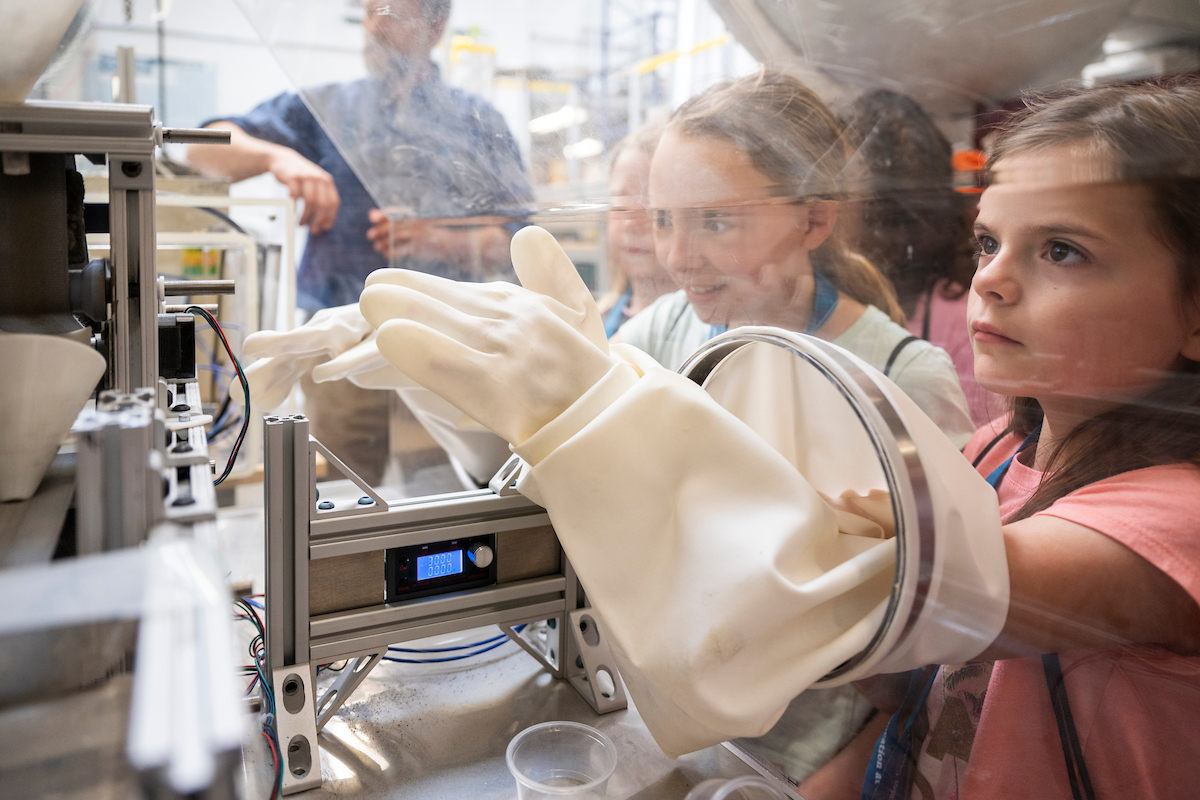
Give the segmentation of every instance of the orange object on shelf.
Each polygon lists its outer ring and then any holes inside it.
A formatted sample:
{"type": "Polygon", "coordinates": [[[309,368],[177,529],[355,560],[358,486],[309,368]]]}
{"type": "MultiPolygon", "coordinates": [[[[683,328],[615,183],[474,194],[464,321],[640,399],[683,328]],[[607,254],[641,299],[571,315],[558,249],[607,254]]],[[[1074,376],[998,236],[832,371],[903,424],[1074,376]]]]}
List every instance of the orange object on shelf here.
{"type": "Polygon", "coordinates": [[[952,156],[952,164],[955,172],[954,183],[957,192],[970,194],[983,192],[982,173],[986,166],[987,158],[982,151],[976,149],[955,151],[952,156]]]}

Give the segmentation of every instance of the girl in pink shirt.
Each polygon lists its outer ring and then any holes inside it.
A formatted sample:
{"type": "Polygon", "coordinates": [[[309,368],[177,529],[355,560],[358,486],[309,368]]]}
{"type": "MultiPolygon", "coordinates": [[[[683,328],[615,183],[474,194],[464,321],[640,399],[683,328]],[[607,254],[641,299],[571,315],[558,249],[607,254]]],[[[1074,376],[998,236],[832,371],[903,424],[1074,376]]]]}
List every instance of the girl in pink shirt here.
{"type": "Polygon", "coordinates": [[[1012,592],[1006,629],[977,663],[941,666],[915,681],[894,728],[899,745],[875,750],[861,795],[876,798],[1169,798],[1197,796],[1200,753],[1200,435],[1200,83],[1179,81],[1155,85],[1110,87],[1066,96],[1032,109],[999,135],[988,166],[993,180],[982,198],[975,228],[980,260],[967,303],[977,379],[985,388],[1013,397],[1009,416],[979,431],[965,452],[999,492],[1012,592]]]}

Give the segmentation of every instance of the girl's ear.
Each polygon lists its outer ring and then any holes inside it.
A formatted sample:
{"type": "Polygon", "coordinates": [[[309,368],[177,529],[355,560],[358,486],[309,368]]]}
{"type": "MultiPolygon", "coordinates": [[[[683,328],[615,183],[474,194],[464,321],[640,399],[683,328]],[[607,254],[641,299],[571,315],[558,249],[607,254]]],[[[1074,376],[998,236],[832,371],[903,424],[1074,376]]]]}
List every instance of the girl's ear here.
{"type": "Polygon", "coordinates": [[[805,233],[804,245],[807,250],[814,250],[826,241],[832,233],[838,220],[838,201],[820,200],[804,204],[807,211],[807,229],[805,233]]]}

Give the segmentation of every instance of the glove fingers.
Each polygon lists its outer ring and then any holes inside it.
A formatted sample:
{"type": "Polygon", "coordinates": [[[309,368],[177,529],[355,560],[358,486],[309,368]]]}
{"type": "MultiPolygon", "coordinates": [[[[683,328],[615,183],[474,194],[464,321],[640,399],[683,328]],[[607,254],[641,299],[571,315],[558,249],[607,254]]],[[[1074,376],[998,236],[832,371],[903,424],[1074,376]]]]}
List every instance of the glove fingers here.
{"type": "Polygon", "coordinates": [[[312,376],[315,383],[321,383],[348,378],[357,374],[377,369],[382,366],[386,365],[386,361],[379,352],[375,342],[375,331],[368,338],[330,361],[313,368],[312,376]]]}
{"type": "Polygon", "coordinates": [[[591,293],[569,257],[550,233],[536,226],[529,226],[517,232],[511,241],[511,255],[514,268],[523,287],[555,300],[570,310],[566,315],[562,310],[549,306],[557,314],[605,352],[607,352],[607,341],[603,324],[591,293]]]}
{"type": "Polygon", "coordinates": [[[242,354],[246,358],[265,358],[286,355],[298,355],[309,354],[320,348],[305,331],[305,336],[295,336],[296,332],[303,329],[297,329],[297,331],[285,332],[267,330],[254,333],[246,337],[243,343],[242,354]]]}
{"type": "Polygon", "coordinates": [[[362,316],[357,303],[319,311],[304,325],[291,331],[260,331],[247,336],[243,344],[243,354],[247,357],[259,358],[289,355],[304,356],[323,354],[334,356],[360,341],[372,331],[372,327],[362,316]]]}
{"type": "MultiPolygon", "coordinates": [[[[475,283],[456,281],[411,270],[397,269],[387,269],[374,271],[366,280],[366,289],[370,290],[374,287],[400,287],[419,292],[476,317],[499,318],[504,315],[506,299],[519,289],[513,285],[505,282],[475,283]]],[[[393,315],[386,314],[386,302],[381,306],[377,300],[365,302],[360,297],[360,305],[363,315],[369,322],[377,327],[393,315]]]]}
{"type": "Polygon", "coordinates": [[[490,382],[486,355],[437,330],[407,319],[393,319],[380,326],[378,341],[380,351],[394,367],[465,414],[506,439],[511,440],[486,411],[494,405],[489,402],[486,387],[490,382]]]}
{"type": "Polygon", "coordinates": [[[348,377],[350,383],[365,389],[389,389],[400,390],[409,389],[419,386],[387,361],[383,360],[381,366],[373,370],[357,373],[348,377]]]}
{"type": "MultiPolygon", "coordinates": [[[[264,412],[269,411],[283,404],[287,399],[292,389],[301,376],[321,360],[323,355],[303,359],[275,358],[261,360],[250,366],[245,372],[251,391],[251,401],[255,407],[264,412]]],[[[234,400],[245,405],[245,400],[241,391],[240,382],[235,381],[231,389],[234,400]]]]}
{"type": "Polygon", "coordinates": [[[571,308],[582,310],[586,298],[591,300],[591,295],[573,263],[554,237],[545,229],[535,226],[527,226],[513,236],[510,247],[514,269],[524,288],[555,298],[571,308]]]}
{"type": "MultiPolygon", "coordinates": [[[[397,285],[375,285],[364,290],[360,301],[363,308],[381,325],[390,320],[409,320],[424,325],[473,349],[488,352],[497,352],[499,343],[495,341],[495,323],[491,317],[483,317],[471,313],[472,303],[460,302],[462,297],[472,295],[479,286],[474,284],[459,284],[460,293],[443,300],[414,288],[397,285]]],[[[491,310],[495,313],[499,310],[494,305],[491,310]]]]}

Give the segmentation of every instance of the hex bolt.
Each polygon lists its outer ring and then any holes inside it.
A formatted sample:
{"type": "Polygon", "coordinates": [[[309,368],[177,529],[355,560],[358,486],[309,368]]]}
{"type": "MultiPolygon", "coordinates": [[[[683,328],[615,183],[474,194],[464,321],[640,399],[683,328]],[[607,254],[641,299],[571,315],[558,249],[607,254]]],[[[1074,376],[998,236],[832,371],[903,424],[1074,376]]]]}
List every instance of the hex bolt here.
{"type": "Polygon", "coordinates": [[[180,441],[171,448],[172,453],[184,453],[189,452],[194,448],[187,442],[180,441]]]}

